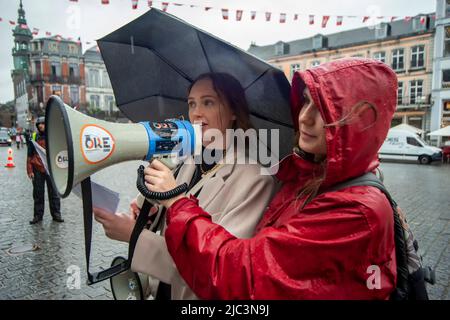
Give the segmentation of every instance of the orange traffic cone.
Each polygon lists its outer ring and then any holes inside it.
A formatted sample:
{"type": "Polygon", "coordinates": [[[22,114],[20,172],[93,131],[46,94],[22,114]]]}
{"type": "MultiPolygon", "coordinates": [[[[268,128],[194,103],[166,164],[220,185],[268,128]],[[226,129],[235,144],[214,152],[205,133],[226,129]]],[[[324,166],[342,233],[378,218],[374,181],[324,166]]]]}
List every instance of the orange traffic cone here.
{"type": "Polygon", "coordinates": [[[12,148],[9,148],[8,151],[8,155],[7,162],[5,166],[5,167],[10,168],[16,167],[15,166],[15,165],[13,161],[13,152],[12,148]]]}

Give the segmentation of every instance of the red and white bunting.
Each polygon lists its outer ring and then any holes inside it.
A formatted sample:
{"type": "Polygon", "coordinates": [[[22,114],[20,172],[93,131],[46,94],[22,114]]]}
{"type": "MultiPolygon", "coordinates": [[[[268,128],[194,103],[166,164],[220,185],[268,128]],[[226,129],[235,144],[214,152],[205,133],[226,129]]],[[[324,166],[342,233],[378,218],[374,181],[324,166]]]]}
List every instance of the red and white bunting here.
{"type": "Polygon", "coordinates": [[[60,35],[56,35],[56,41],[59,42],[62,40],[62,36],[60,35]]]}
{"type": "Polygon", "coordinates": [[[281,23],[285,23],[286,21],[286,13],[280,13],[279,22],[281,23]]]}
{"type": "Polygon", "coordinates": [[[204,10],[207,11],[213,8],[211,7],[205,7],[204,10]]]}
{"type": "Polygon", "coordinates": [[[237,10],[236,13],[236,21],[241,21],[243,12],[243,10],[237,10]]]}
{"type": "Polygon", "coordinates": [[[78,2],[78,0],[70,0],[70,2],[78,2]]]}
{"type": "Polygon", "coordinates": [[[147,4],[148,2],[148,7],[152,7],[153,3],[153,1],[152,0],[148,0],[147,4]]]}
{"type": "Polygon", "coordinates": [[[406,16],[404,19],[405,23],[411,21],[412,17],[410,16],[406,16]]]}
{"type": "Polygon", "coordinates": [[[10,25],[16,25],[16,22],[11,20],[9,20],[10,25]]]}
{"type": "Polygon", "coordinates": [[[421,16],[420,19],[420,24],[425,25],[426,21],[426,16],[421,16]]]}
{"type": "Polygon", "coordinates": [[[51,32],[46,31],[45,34],[47,36],[51,36],[51,32]]]}
{"type": "Polygon", "coordinates": [[[363,20],[362,22],[365,23],[369,20],[370,17],[369,16],[365,16],[364,15],[363,20]]]}
{"type": "Polygon", "coordinates": [[[3,20],[0,16],[0,22],[4,21],[3,20]]]}
{"type": "Polygon", "coordinates": [[[294,14],[294,21],[298,20],[298,14],[294,14]]]}
{"type": "Polygon", "coordinates": [[[251,20],[255,20],[256,16],[256,11],[251,11],[251,20]]]}
{"type": "Polygon", "coordinates": [[[135,10],[138,8],[138,0],[131,0],[132,4],[132,9],[135,10]]]}
{"type": "Polygon", "coordinates": [[[322,28],[325,28],[330,18],[330,16],[323,16],[322,21],[322,28]]]}
{"type": "Polygon", "coordinates": [[[309,15],[309,24],[312,25],[314,24],[314,15],[309,15]]]}
{"type": "Polygon", "coordinates": [[[178,6],[183,6],[183,4],[177,3],[173,3],[173,5],[178,6]]]}
{"type": "Polygon", "coordinates": [[[224,20],[228,20],[229,14],[229,10],[227,9],[221,9],[223,18],[224,20]]]}
{"type": "Polygon", "coordinates": [[[337,16],[336,23],[337,26],[342,26],[343,22],[343,16],[337,16]]]}
{"type": "Polygon", "coordinates": [[[161,7],[163,12],[166,12],[168,8],[169,4],[168,2],[162,2],[161,7]]]}
{"type": "Polygon", "coordinates": [[[266,21],[270,21],[271,17],[271,12],[265,12],[265,15],[266,21]]]}
{"type": "Polygon", "coordinates": [[[34,35],[38,35],[39,33],[39,29],[35,28],[33,28],[33,30],[32,34],[34,35]]]}
{"type": "Polygon", "coordinates": [[[110,4],[109,3],[109,0],[101,0],[101,4],[106,5],[110,4]]]}
{"type": "Polygon", "coordinates": [[[390,21],[392,22],[399,17],[395,16],[392,16],[390,21]]]}

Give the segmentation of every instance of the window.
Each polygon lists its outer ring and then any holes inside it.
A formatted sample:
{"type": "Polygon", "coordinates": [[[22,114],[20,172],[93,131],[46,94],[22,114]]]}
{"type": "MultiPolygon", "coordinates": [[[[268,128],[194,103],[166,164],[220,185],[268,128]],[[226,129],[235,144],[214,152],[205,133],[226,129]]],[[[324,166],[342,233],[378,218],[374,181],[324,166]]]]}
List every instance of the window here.
{"type": "Polygon", "coordinates": [[[318,60],[314,60],[316,61],[312,61],[311,66],[314,67],[319,66],[320,65],[320,61],[318,60]]]}
{"type": "Polygon", "coordinates": [[[280,42],[275,45],[275,55],[283,55],[288,53],[288,44],[287,44],[283,42],[280,42]]]}
{"type": "Polygon", "coordinates": [[[404,70],[404,49],[394,49],[392,53],[392,68],[397,71],[404,70]]]}
{"type": "Polygon", "coordinates": [[[75,106],[79,104],[79,88],[76,86],[70,86],[70,98],[72,106],[75,106]]]}
{"type": "Polygon", "coordinates": [[[356,55],[352,55],[352,57],[357,58],[363,58],[364,57],[363,54],[354,54],[356,55]]]}
{"type": "Polygon", "coordinates": [[[450,101],[443,101],[443,111],[446,112],[450,112],[450,101]]]}
{"type": "Polygon", "coordinates": [[[446,57],[450,56],[450,26],[446,26],[445,29],[445,40],[444,49],[444,56],[446,57]]]}
{"type": "Polygon", "coordinates": [[[89,86],[92,87],[100,87],[100,81],[99,74],[99,70],[95,69],[89,69],[89,86]]]}
{"type": "Polygon", "coordinates": [[[450,69],[445,69],[447,70],[443,70],[442,79],[442,88],[450,88],[450,69]]]}
{"type": "Polygon", "coordinates": [[[69,51],[72,54],[77,54],[78,52],[78,46],[74,44],[70,44],[68,45],[69,51]]]}
{"type": "Polygon", "coordinates": [[[410,104],[416,104],[421,102],[421,99],[423,91],[423,80],[412,80],[414,81],[410,81],[410,104]]]}
{"type": "Polygon", "coordinates": [[[99,108],[100,106],[100,96],[98,95],[91,95],[90,98],[90,106],[93,107],[99,108]]]}
{"type": "Polygon", "coordinates": [[[78,77],[79,75],[79,70],[78,65],[74,63],[70,63],[69,66],[69,77],[78,77]]]}
{"type": "Polygon", "coordinates": [[[104,97],[105,101],[105,105],[107,109],[109,112],[113,112],[115,110],[113,110],[115,105],[114,101],[114,97],[110,95],[107,95],[104,97]]]}
{"type": "Polygon", "coordinates": [[[415,146],[422,147],[421,143],[416,139],[413,137],[407,137],[407,144],[415,146]]]}
{"type": "Polygon", "coordinates": [[[373,58],[380,61],[384,63],[386,63],[386,56],[385,52],[377,52],[373,54],[373,58]]]}
{"type": "Polygon", "coordinates": [[[414,17],[412,21],[413,30],[416,31],[426,30],[428,16],[422,15],[420,16],[414,17]]]}
{"type": "Polygon", "coordinates": [[[292,78],[295,72],[300,70],[300,64],[291,64],[290,67],[290,74],[291,78],[292,78]]]}
{"type": "Polygon", "coordinates": [[[425,49],[424,45],[422,45],[418,46],[412,47],[411,52],[411,68],[419,68],[424,67],[424,59],[425,49]]]}
{"type": "Polygon", "coordinates": [[[397,100],[397,105],[402,105],[403,103],[403,82],[398,82],[398,90],[397,95],[398,93],[397,100]]]}
{"type": "Polygon", "coordinates": [[[375,38],[377,39],[381,39],[386,38],[389,34],[390,28],[388,24],[386,23],[381,23],[375,27],[375,38]]]}
{"type": "Polygon", "coordinates": [[[321,49],[325,47],[325,38],[321,35],[316,35],[318,36],[314,36],[312,40],[313,49],[321,49]]]}
{"type": "Polygon", "coordinates": [[[57,76],[61,76],[61,66],[59,62],[51,62],[51,75],[55,77],[57,76]]]}
{"type": "Polygon", "coordinates": [[[102,74],[102,87],[105,88],[111,88],[110,79],[109,81],[108,73],[105,71],[103,71],[102,74]]]}
{"type": "Polygon", "coordinates": [[[58,52],[58,43],[54,42],[50,42],[49,45],[49,51],[54,52],[58,52]]]}

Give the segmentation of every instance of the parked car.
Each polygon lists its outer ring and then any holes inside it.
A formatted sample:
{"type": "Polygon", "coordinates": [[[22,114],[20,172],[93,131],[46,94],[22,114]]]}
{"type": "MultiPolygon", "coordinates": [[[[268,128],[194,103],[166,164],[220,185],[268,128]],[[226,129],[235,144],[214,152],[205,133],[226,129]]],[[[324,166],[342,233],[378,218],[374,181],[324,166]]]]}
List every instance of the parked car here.
{"type": "Polygon", "coordinates": [[[385,141],[379,151],[379,158],[382,159],[409,160],[417,161],[421,164],[429,164],[433,161],[437,161],[442,159],[442,150],[436,147],[430,146],[417,135],[412,132],[403,130],[391,129],[385,141]]]}
{"type": "Polygon", "coordinates": [[[6,145],[11,146],[12,142],[12,141],[8,133],[2,130],[1,132],[0,130],[0,145],[6,145]]]}

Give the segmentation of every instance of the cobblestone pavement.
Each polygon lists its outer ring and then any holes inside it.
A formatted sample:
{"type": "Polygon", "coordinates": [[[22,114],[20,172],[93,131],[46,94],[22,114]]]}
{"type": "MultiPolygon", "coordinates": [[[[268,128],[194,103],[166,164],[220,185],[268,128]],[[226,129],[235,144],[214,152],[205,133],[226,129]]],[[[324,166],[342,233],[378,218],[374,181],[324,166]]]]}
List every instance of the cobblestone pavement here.
{"type": "MultiPolygon", "coordinates": [[[[26,149],[13,149],[16,168],[8,169],[4,167],[7,157],[7,147],[0,147],[0,299],[113,299],[108,280],[91,286],[85,284],[84,238],[81,200],[72,194],[67,198],[62,200],[62,213],[65,223],[60,224],[52,222],[47,203],[43,224],[30,226],[28,222],[33,216],[32,186],[25,173],[26,149]],[[67,270],[73,264],[81,269],[81,288],[69,290],[66,285],[68,277],[67,270]],[[8,254],[7,250],[14,246],[24,244],[38,244],[41,250],[15,255],[8,254]]],[[[429,166],[400,163],[383,163],[381,167],[385,175],[385,184],[406,213],[423,252],[425,263],[436,268],[437,284],[428,288],[431,299],[450,299],[449,282],[450,252],[449,248],[450,226],[450,165],[433,164],[429,166]]],[[[105,169],[93,176],[93,180],[121,193],[120,210],[127,210],[129,202],[136,194],[135,187],[136,170],[140,162],[134,161],[120,164],[105,169]]],[[[115,255],[127,256],[127,245],[107,239],[98,223],[94,223],[93,245],[91,259],[91,270],[108,267],[115,255]]]]}

